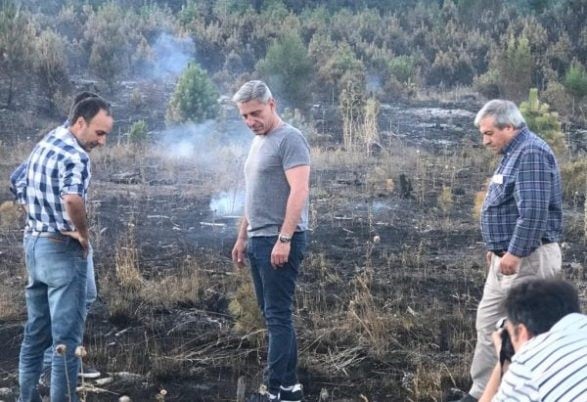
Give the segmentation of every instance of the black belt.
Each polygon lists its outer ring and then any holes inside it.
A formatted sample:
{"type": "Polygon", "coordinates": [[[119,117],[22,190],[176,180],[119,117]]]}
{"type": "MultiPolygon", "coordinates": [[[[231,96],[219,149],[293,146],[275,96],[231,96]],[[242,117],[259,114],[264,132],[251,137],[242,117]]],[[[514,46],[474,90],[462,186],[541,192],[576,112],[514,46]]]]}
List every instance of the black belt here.
{"type": "MultiPolygon", "coordinates": [[[[491,252],[497,256],[497,257],[502,258],[507,252],[507,250],[492,250],[491,252]]],[[[546,239],[541,239],[540,242],[541,245],[544,245],[548,244],[553,243],[553,241],[546,239]]]]}

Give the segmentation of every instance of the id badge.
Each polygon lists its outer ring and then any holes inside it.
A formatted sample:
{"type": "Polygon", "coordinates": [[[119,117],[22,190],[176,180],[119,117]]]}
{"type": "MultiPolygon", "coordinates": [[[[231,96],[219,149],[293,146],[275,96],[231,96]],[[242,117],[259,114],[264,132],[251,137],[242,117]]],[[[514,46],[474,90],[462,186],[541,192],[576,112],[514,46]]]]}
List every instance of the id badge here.
{"type": "Polygon", "coordinates": [[[504,176],[501,174],[495,174],[492,178],[491,182],[495,184],[503,184],[504,180],[504,176]]]}

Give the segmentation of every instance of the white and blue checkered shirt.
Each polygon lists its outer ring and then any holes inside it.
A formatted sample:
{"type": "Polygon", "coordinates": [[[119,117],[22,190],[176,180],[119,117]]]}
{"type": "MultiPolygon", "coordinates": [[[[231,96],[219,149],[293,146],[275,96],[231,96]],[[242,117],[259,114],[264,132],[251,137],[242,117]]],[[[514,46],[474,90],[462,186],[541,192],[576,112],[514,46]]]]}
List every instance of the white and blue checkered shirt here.
{"type": "Polygon", "coordinates": [[[72,231],[76,229],[68,216],[62,196],[69,194],[76,194],[86,200],[91,174],[91,169],[89,155],[81,146],[71,132],[66,127],[58,127],[35,146],[27,162],[25,196],[28,214],[27,231],[50,232],[72,231]]]}

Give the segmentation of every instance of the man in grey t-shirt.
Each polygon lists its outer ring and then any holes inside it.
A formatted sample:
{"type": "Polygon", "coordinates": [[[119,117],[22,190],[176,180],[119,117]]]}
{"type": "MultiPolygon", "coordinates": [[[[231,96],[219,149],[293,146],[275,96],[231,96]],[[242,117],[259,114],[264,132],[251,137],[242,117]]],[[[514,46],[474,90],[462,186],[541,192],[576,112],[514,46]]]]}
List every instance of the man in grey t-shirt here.
{"type": "Polygon", "coordinates": [[[245,179],[246,193],[245,212],[231,257],[239,268],[244,267],[245,252],[248,258],[258,303],[266,321],[268,333],[268,358],[265,379],[267,392],[258,398],[268,401],[295,402],[303,399],[301,386],[298,382],[296,371],[297,365],[297,343],[292,321],[293,304],[296,279],[306,246],[306,232],[308,228],[308,206],[310,163],[309,145],[300,131],[281,120],[276,110],[276,103],[267,85],[261,81],[249,81],[240,88],[233,98],[244,121],[255,135],[245,165],[245,179]]]}

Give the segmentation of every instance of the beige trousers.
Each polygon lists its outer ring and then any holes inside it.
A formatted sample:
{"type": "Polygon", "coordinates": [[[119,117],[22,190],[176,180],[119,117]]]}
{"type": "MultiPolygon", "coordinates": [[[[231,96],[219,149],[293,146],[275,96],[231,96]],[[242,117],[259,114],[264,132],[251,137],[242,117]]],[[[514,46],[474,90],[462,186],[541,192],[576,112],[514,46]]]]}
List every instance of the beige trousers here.
{"type": "Polygon", "coordinates": [[[476,321],[477,341],[470,372],[473,384],[469,394],[479,400],[488,382],[497,360],[495,348],[492,342],[491,335],[495,328],[497,321],[506,315],[503,303],[508,291],[511,287],[528,280],[540,278],[552,278],[558,276],[561,270],[562,261],[560,248],[558,243],[551,243],[541,246],[528,256],[522,258],[518,273],[507,276],[500,273],[499,268],[500,258],[493,254],[485,283],[482,298],[478,307],[476,321]]]}

